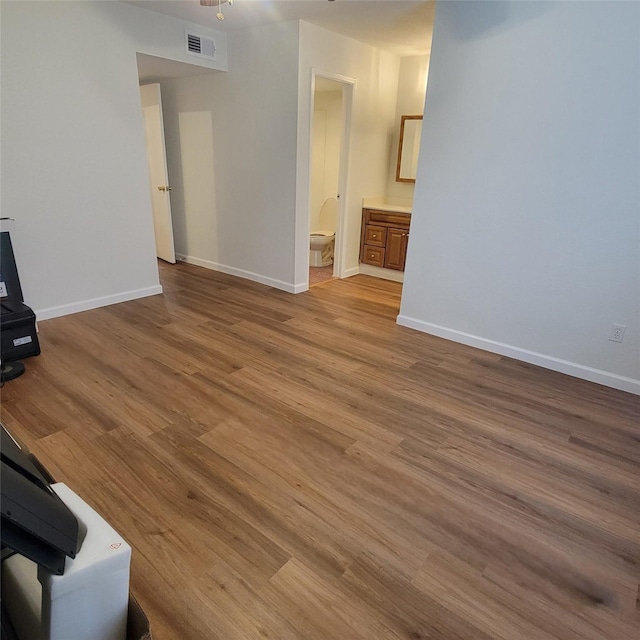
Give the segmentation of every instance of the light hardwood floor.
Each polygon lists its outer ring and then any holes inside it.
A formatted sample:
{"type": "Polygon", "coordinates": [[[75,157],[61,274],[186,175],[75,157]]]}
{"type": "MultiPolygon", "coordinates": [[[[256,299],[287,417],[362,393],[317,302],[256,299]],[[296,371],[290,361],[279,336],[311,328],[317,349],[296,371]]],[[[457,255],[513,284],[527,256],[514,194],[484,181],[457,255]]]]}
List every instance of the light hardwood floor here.
{"type": "Polygon", "coordinates": [[[151,621],[154,639],[413,640],[640,640],[640,398],[415,332],[395,325],[401,285],[362,276],[328,282],[296,296],[184,264],[160,269],[166,294],[40,323],[41,356],[26,361],[27,373],[2,389],[2,417],[11,430],[36,453],[53,474],[95,507],[133,546],[132,589],[151,621]]]}

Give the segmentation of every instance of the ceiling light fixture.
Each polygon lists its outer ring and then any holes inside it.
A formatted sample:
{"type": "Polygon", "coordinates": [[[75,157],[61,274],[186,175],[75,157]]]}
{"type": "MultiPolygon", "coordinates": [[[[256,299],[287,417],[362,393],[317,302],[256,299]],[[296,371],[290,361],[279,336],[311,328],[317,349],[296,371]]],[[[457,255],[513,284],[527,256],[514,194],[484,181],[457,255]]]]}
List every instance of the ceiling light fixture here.
{"type": "Polygon", "coordinates": [[[221,8],[222,4],[227,3],[231,6],[233,5],[233,0],[200,0],[200,5],[208,7],[215,6],[217,5],[218,9],[216,16],[218,20],[224,20],[224,15],[221,8]]]}

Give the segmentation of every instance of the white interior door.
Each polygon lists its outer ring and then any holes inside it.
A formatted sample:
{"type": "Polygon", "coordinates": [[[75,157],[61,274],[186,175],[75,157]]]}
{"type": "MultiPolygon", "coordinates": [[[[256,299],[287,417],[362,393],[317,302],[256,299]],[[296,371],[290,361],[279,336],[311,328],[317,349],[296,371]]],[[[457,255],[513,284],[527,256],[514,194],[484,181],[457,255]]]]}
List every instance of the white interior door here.
{"type": "Polygon", "coordinates": [[[172,263],[176,263],[171,212],[170,193],[171,189],[168,178],[160,87],[158,83],[140,86],[141,102],[144,119],[152,206],[157,256],[166,261],[172,263]]]}

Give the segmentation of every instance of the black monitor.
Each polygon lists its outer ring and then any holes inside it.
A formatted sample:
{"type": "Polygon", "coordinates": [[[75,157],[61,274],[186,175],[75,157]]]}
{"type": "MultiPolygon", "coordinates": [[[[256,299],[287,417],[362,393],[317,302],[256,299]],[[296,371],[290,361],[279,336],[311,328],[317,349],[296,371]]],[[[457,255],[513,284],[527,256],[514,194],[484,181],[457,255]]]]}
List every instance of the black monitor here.
{"type": "Polygon", "coordinates": [[[21,554],[52,572],[59,575],[64,574],[65,556],[74,558],[78,550],[79,538],[79,527],[77,519],[65,504],[50,487],[49,478],[19,446],[2,425],[1,432],[1,540],[3,549],[7,548],[21,554]]]}

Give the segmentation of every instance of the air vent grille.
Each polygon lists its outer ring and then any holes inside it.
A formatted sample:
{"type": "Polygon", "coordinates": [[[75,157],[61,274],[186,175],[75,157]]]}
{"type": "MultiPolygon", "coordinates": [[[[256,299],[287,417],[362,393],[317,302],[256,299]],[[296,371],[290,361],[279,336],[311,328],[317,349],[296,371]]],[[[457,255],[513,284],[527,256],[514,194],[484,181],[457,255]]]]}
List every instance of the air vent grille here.
{"type": "Polygon", "coordinates": [[[202,54],[201,43],[201,37],[191,34],[187,34],[187,45],[189,53],[202,54]]]}
{"type": "Polygon", "coordinates": [[[214,41],[212,39],[206,38],[194,33],[188,32],[185,33],[186,39],[186,50],[188,54],[201,57],[207,58],[212,60],[215,59],[215,55],[216,49],[214,41]]]}

